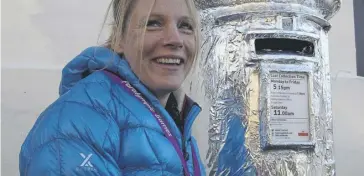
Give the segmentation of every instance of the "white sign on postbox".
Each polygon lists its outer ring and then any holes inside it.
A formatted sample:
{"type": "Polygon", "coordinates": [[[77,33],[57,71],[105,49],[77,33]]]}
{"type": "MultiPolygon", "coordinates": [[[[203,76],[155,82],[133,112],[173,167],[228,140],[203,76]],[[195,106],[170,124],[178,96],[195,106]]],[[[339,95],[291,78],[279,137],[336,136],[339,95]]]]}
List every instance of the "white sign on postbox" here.
{"type": "Polygon", "coordinates": [[[270,105],[269,109],[270,113],[270,120],[269,124],[270,128],[270,137],[273,143],[281,143],[310,142],[310,130],[309,106],[308,83],[308,78],[307,74],[303,73],[285,72],[270,72],[270,98],[270,105]]]}

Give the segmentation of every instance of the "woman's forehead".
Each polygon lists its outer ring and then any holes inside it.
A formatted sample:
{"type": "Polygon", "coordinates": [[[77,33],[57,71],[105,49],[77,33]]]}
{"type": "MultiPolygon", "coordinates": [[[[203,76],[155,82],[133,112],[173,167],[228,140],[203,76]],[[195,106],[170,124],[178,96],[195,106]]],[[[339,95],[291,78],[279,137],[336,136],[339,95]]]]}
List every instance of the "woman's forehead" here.
{"type": "Polygon", "coordinates": [[[150,11],[150,15],[163,16],[172,16],[182,18],[190,18],[191,16],[190,10],[187,4],[186,0],[139,0],[135,9],[135,13],[136,13],[140,14],[137,16],[141,17],[148,16],[150,11]]]}

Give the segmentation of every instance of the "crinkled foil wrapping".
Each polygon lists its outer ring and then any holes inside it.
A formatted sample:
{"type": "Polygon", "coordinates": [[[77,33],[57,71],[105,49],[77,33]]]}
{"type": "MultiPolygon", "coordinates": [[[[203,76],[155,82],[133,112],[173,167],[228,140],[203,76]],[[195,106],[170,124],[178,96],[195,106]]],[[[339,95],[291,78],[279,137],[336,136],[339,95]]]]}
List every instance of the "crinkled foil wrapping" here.
{"type": "Polygon", "coordinates": [[[226,175],[299,176],[309,175],[318,176],[335,175],[335,164],[333,150],[333,135],[329,62],[328,47],[328,31],[330,26],[327,20],[340,8],[340,1],[332,0],[321,1],[316,0],[195,0],[199,6],[201,15],[203,40],[201,58],[198,63],[197,78],[191,81],[190,93],[202,107],[205,115],[198,117],[209,121],[208,142],[207,156],[202,156],[205,161],[209,175],[226,175]],[[308,75],[309,118],[310,142],[293,145],[289,143],[278,143],[274,149],[264,149],[265,144],[271,140],[268,134],[270,121],[268,108],[270,104],[269,99],[269,71],[283,72],[304,73],[308,75]],[[260,55],[255,53],[254,40],[258,38],[285,38],[312,41],[315,45],[315,57],[308,57],[297,53],[293,54],[281,52],[260,55]],[[293,22],[291,28],[282,27],[282,18],[291,17],[293,22]]]}

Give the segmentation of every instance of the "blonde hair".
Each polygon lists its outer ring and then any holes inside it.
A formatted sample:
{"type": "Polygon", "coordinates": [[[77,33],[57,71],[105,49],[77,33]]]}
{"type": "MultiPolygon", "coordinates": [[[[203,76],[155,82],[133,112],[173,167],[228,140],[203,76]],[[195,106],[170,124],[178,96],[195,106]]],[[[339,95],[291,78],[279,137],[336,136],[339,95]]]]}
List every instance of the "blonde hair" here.
{"type": "MultiPolygon", "coordinates": [[[[123,36],[127,30],[128,24],[134,7],[138,0],[112,0],[107,10],[108,14],[112,7],[112,13],[113,19],[111,25],[111,33],[104,46],[114,51],[117,51],[121,44],[123,36]]],[[[196,65],[196,61],[199,56],[200,52],[201,39],[200,28],[200,22],[198,13],[195,5],[193,0],[186,0],[187,6],[194,21],[195,27],[194,33],[196,50],[193,60],[192,65],[196,65]]],[[[146,28],[146,24],[143,24],[143,30],[140,40],[135,40],[138,42],[143,41],[146,28]]],[[[155,2],[155,0],[153,4],[150,8],[148,14],[148,19],[151,12],[155,2]]],[[[106,21],[107,16],[104,20],[106,21]]],[[[140,46],[143,47],[143,45],[140,46]]],[[[121,54],[123,53],[118,53],[121,54]]]]}
{"type": "Polygon", "coordinates": [[[120,46],[123,35],[126,31],[127,24],[135,4],[137,0],[112,0],[108,8],[108,13],[110,12],[110,8],[112,8],[112,18],[111,29],[111,33],[108,39],[105,44],[108,48],[113,50],[114,51],[120,46]]]}

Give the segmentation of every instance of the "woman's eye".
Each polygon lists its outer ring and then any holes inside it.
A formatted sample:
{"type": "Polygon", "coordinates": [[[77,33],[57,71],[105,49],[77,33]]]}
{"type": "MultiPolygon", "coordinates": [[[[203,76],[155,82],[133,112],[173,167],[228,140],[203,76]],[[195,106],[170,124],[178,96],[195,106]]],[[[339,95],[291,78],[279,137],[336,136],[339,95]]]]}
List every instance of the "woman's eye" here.
{"type": "Polygon", "coordinates": [[[148,20],[147,25],[146,23],[147,27],[161,27],[161,23],[157,20],[148,20]]]}
{"type": "Polygon", "coordinates": [[[179,28],[185,31],[186,32],[191,32],[192,34],[193,30],[193,26],[189,23],[185,22],[181,22],[183,23],[180,23],[179,28]]]}

